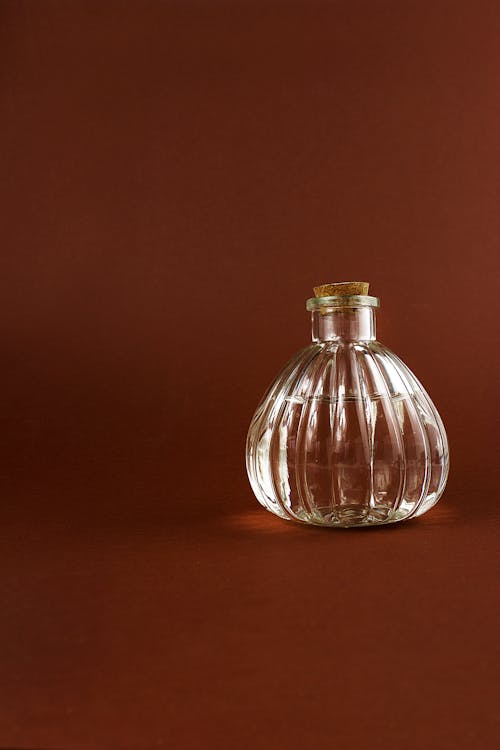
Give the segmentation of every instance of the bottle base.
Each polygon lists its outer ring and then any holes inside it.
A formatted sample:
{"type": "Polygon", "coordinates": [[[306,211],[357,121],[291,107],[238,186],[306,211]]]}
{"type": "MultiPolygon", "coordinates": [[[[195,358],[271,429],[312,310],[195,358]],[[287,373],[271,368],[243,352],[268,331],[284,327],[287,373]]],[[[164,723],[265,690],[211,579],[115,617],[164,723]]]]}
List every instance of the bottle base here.
{"type": "Polygon", "coordinates": [[[376,526],[398,522],[408,518],[408,512],[403,510],[395,511],[389,507],[379,506],[372,508],[352,504],[350,505],[343,505],[336,508],[328,507],[319,507],[310,512],[304,510],[297,513],[297,521],[307,524],[328,527],[348,528],[376,526]]]}

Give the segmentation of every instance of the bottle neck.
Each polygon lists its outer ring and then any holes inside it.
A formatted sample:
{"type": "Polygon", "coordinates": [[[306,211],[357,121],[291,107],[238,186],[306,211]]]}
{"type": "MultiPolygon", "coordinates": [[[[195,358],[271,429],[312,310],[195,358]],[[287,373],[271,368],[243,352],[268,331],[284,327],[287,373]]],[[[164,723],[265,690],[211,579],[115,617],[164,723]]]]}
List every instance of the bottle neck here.
{"type": "Polygon", "coordinates": [[[338,307],[340,308],[317,309],[312,311],[312,338],[314,342],[341,340],[349,341],[364,340],[375,340],[376,332],[375,311],[373,307],[338,307]]]}

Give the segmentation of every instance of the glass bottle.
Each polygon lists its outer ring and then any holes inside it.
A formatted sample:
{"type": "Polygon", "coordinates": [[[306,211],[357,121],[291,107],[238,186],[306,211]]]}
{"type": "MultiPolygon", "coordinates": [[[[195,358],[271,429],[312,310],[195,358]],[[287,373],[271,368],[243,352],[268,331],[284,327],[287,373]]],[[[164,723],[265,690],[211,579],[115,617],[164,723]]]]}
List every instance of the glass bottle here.
{"type": "Polygon", "coordinates": [[[437,410],[423,387],[406,365],[386,347],[376,340],[375,312],[380,300],[368,295],[368,284],[364,282],[343,282],[315,288],[315,297],[308,300],[306,306],[312,314],[312,344],[299,352],[287,363],[262,399],[252,419],[247,438],[246,456],[248,476],[257,499],[268,510],[284,519],[331,527],[369,526],[395,522],[422,515],[438,501],[445,487],[449,463],[447,437],[437,410]]]}

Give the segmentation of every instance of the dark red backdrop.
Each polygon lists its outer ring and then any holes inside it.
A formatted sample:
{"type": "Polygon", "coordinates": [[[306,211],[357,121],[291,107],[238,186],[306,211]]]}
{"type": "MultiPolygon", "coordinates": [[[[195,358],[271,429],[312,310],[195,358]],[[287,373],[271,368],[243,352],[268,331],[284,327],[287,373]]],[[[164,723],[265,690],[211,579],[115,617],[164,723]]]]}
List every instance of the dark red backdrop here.
{"type": "Polygon", "coordinates": [[[499,272],[500,8],[498,2],[195,2],[3,2],[0,6],[2,273],[1,507],[0,746],[50,748],[307,748],[493,748],[499,737],[495,681],[498,668],[498,303],[495,288],[499,272]],[[371,532],[326,532],[287,525],[258,509],[244,472],[244,437],[251,414],[267,382],[310,334],[304,302],[314,284],[351,278],[366,278],[382,301],[378,335],[414,369],[437,403],[449,432],[452,466],[449,487],[438,509],[406,526],[371,532]]]}

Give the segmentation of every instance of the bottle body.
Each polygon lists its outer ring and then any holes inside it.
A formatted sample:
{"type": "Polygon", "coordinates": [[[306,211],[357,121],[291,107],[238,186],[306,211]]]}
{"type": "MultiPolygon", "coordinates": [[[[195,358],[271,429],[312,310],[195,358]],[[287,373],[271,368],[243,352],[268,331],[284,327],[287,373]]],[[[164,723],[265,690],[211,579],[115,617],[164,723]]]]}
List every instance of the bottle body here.
{"type": "Polygon", "coordinates": [[[264,507],[282,518],[311,524],[342,527],[376,525],[403,520],[423,514],[437,502],[444,489],[448,472],[448,448],[445,430],[437,411],[422,385],[398,357],[375,339],[374,327],[362,329],[364,311],[346,313],[336,310],[332,316],[318,312],[313,314],[313,343],[289,361],[266,393],[253,417],[247,437],[247,470],[254,494],[264,507]],[[356,331],[367,330],[360,338],[349,337],[346,322],[356,331]]]}

